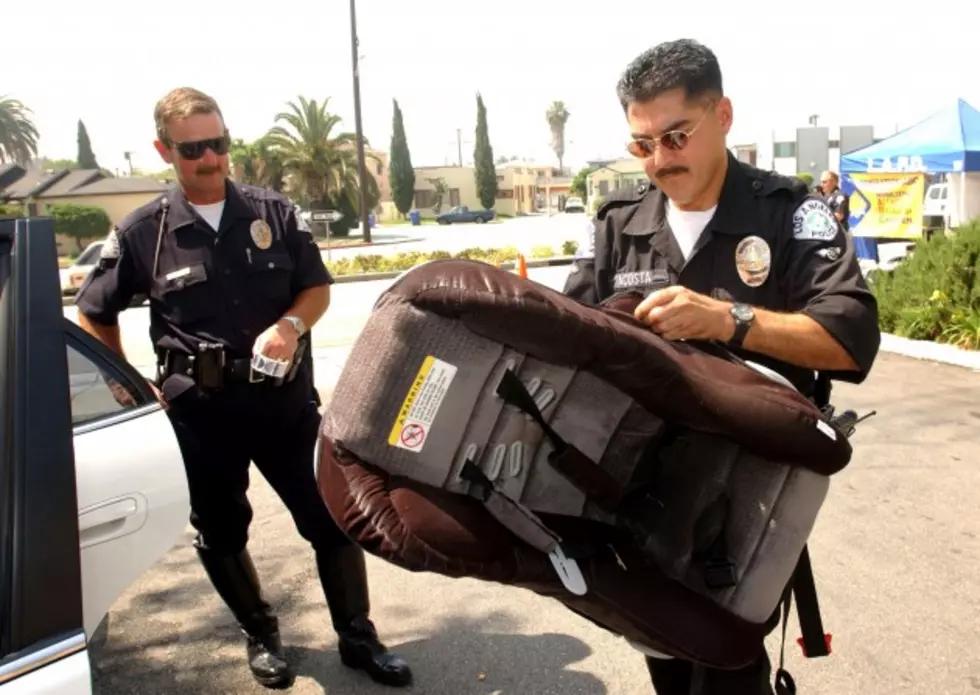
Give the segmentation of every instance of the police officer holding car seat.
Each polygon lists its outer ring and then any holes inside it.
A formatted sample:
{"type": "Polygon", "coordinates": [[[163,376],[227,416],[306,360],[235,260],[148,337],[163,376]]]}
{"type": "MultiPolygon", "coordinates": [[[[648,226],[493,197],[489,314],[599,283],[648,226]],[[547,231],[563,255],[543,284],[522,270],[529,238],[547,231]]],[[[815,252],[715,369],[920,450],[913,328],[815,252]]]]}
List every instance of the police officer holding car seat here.
{"type": "MultiPolygon", "coordinates": [[[[716,341],[744,358],[769,367],[789,380],[805,395],[820,403],[818,387],[827,377],[860,384],[866,378],[877,355],[880,340],[875,299],[865,285],[851,243],[822,198],[809,192],[800,180],[763,171],[735,160],[724,143],[733,119],[732,103],[724,94],[719,63],[711,50],[689,39],[661,44],[637,57],[625,70],[617,89],[632,135],[628,151],[642,160],[650,182],[614,192],[599,206],[591,233],[566,282],[565,293],[587,304],[597,304],[620,292],[639,291],[644,297],[634,315],[666,339],[716,341]]],[[[728,672],[651,654],[646,661],[658,695],[771,695],[771,665],[762,643],[756,662],[742,669],[728,672]]]]}
{"type": "Polygon", "coordinates": [[[166,405],[184,456],[191,497],[191,522],[198,532],[194,546],[215,588],[235,616],[246,637],[248,663],[255,679],[268,687],[287,685],[294,677],[284,657],[276,615],[263,596],[256,571],[246,547],[252,511],[246,496],[252,461],[289,509],[300,534],[312,545],[344,665],[366,671],[374,681],[396,686],[408,685],[412,675],[407,664],[384,648],[369,617],[369,600],[364,554],[337,527],[319,495],[312,463],[319,427],[319,399],[313,386],[310,329],[329,307],[331,281],[308,227],[300,224],[289,201],[273,191],[233,183],[227,179],[229,136],[216,101],[195,89],[181,88],[168,93],[156,106],[157,151],[176,170],[179,186],[130,214],[109,236],[99,262],[76,297],[81,326],[122,355],[118,316],[137,292],[150,296],[150,335],[158,356],[157,392],[166,405]]]}

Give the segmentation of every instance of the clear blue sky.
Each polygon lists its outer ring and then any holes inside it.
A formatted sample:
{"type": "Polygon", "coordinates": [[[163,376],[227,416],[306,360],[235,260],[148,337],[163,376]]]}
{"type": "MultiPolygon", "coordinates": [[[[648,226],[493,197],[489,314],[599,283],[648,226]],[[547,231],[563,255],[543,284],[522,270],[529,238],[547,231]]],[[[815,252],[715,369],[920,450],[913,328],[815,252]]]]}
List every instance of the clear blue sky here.
{"type": "MultiPolygon", "coordinates": [[[[598,14],[589,11],[614,7],[605,3],[558,3],[505,0],[478,3],[444,0],[359,0],[358,9],[365,133],[374,145],[389,149],[392,97],[400,99],[415,165],[442,164],[456,159],[456,128],[462,129],[464,158],[472,157],[476,90],[484,94],[495,155],[517,155],[553,162],[544,112],[552,100],[563,99],[569,111],[566,164],[576,166],[591,158],[623,156],[627,128],[613,91],[616,79],[630,58],[662,39],[696,37],[717,51],[736,111],[731,143],[758,140],[770,129],[805,125],[809,114],[821,114],[821,124],[873,124],[887,134],[960,97],[980,107],[976,28],[964,18],[976,12],[976,1],[960,0],[917,6],[914,15],[872,0],[822,5],[769,0],[746,3],[692,1],[684,4],[636,3],[598,14]]],[[[300,94],[316,98],[331,97],[331,108],[343,117],[345,129],[354,130],[348,6],[345,0],[253,4],[214,0],[176,0],[151,4],[109,0],[59,1],[32,5],[17,3],[4,11],[6,67],[0,75],[0,92],[20,99],[34,110],[42,156],[75,158],[76,119],[84,119],[101,165],[124,168],[123,151],[133,151],[135,166],[152,171],[163,167],[152,148],[154,101],[175,85],[193,85],[217,97],[233,135],[252,140],[266,131],[286,102],[300,94]]]]}

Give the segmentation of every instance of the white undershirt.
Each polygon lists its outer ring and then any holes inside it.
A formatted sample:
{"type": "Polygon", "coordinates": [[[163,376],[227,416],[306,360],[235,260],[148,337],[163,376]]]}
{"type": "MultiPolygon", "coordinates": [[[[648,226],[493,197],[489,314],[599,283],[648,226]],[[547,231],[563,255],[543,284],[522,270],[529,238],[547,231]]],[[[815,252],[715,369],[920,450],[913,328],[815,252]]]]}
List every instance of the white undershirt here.
{"type": "Polygon", "coordinates": [[[223,212],[225,201],[223,200],[217,203],[204,205],[191,204],[201,217],[211,226],[214,231],[218,230],[223,212]]]}
{"type": "Polygon", "coordinates": [[[705,211],[686,211],[678,209],[668,201],[666,215],[667,221],[685,259],[689,258],[694,247],[715,212],[717,205],[705,211]]]}

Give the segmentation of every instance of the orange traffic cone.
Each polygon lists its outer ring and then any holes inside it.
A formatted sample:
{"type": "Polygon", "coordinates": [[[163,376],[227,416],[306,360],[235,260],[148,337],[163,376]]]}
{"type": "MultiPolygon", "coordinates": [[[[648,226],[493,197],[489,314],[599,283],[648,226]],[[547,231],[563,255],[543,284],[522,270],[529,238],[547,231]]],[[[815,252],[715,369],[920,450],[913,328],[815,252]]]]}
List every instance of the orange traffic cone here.
{"type": "Polygon", "coordinates": [[[524,255],[519,253],[517,261],[517,274],[524,279],[528,278],[527,264],[524,255]]]}

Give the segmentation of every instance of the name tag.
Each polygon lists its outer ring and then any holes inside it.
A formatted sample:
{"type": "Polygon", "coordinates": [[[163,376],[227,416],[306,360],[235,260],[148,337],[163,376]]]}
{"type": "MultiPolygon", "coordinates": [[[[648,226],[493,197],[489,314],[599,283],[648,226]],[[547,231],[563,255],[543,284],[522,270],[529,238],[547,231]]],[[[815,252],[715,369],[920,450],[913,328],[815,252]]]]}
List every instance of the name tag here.
{"type": "Polygon", "coordinates": [[[168,282],[169,281],[177,279],[187,276],[191,273],[191,267],[185,267],[185,268],[174,271],[166,275],[165,278],[168,282]]]}
{"type": "Polygon", "coordinates": [[[670,282],[666,270],[658,269],[660,270],[649,270],[626,272],[621,272],[614,275],[613,282],[614,288],[616,291],[637,287],[642,287],[666,285],[670,282]]]}

